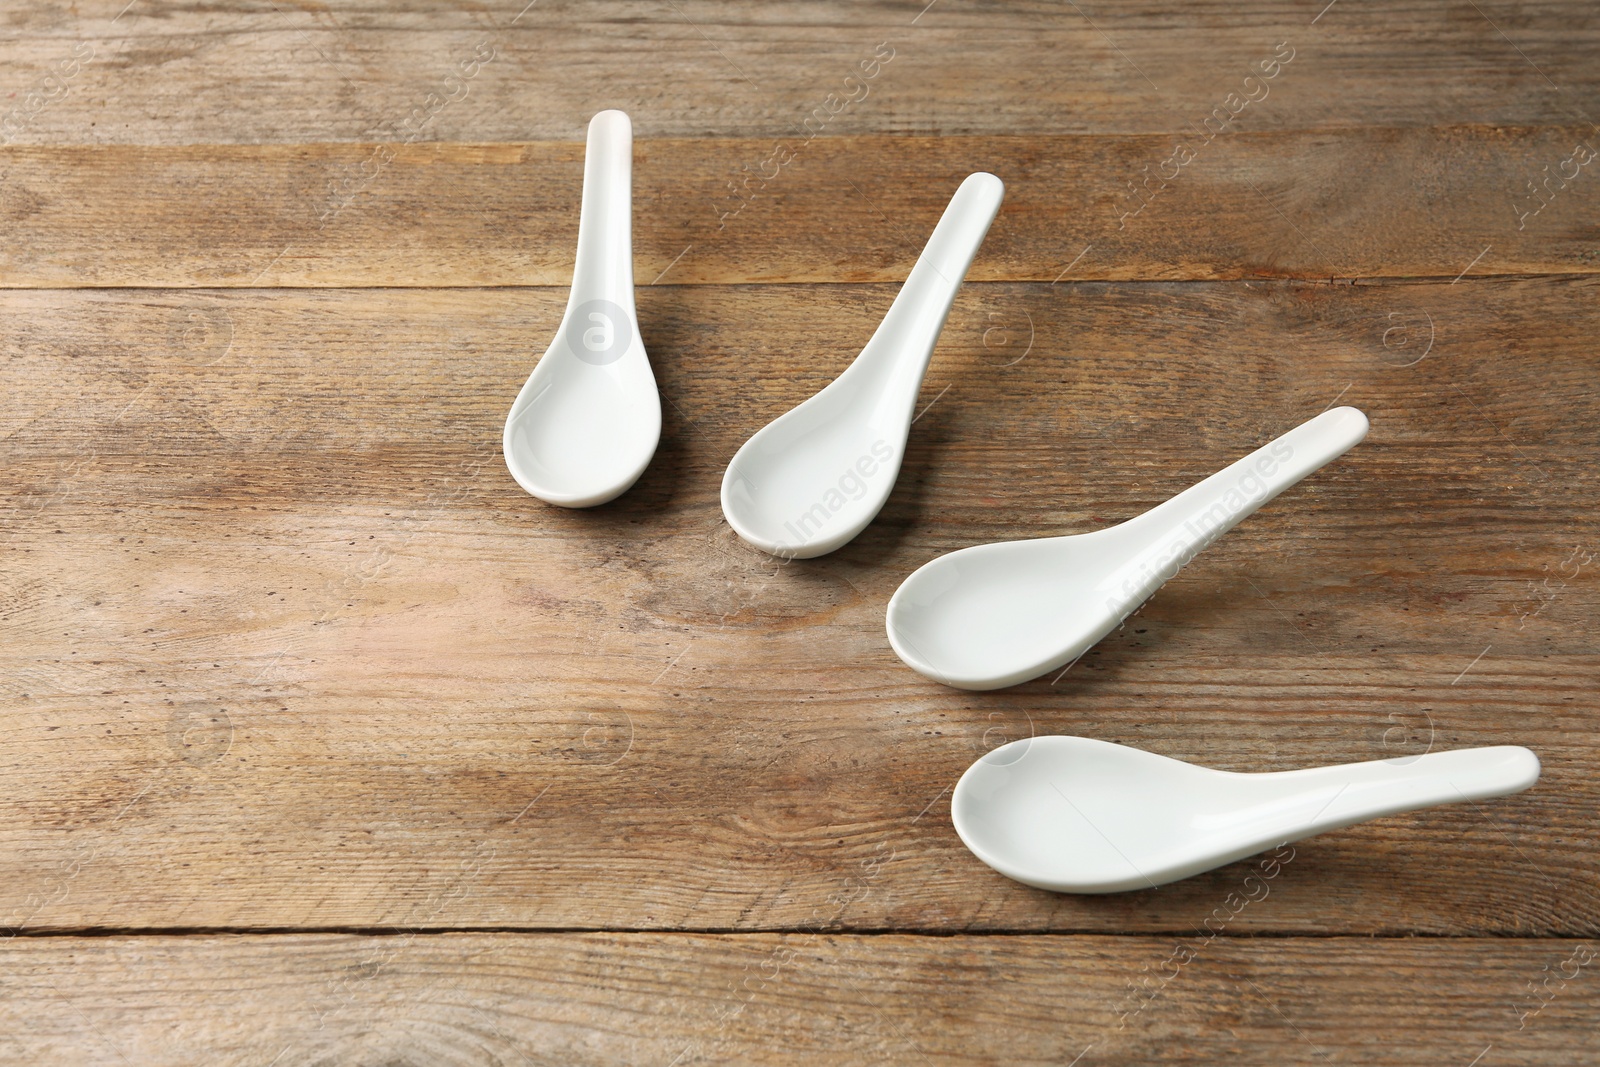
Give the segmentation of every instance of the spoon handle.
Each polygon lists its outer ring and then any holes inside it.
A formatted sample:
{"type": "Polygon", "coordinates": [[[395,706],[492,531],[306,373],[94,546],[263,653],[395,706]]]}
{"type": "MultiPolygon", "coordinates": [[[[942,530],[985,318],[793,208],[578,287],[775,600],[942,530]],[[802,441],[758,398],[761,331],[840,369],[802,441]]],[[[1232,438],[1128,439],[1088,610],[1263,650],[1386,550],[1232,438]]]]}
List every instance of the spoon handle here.
{"type": "Polygon", "coordinates": [[[572,288],[569,297],[569,314],[581,303],[597,300],[609,300],[632,313],[634,307],[631,232],[631,181],[632,141],[631,120],[622,110],[607,110],[594,115],[588,127],[579,231],[572,288]]]}
{"type": "Polygon", "coordinates": [[[863,353],[863,358],[887,360],[891,365],[889,379],[909,411],[958,290],[1000,206],[1004,191],[1003,182],[993,174],[978,172],[968,176],[955,193],[910,274],[863,353]]]}
{"type": "Polygon", "coordinates": [[[1282,830],[1293,840],[1388,815],[1437,805],[1509,795],[1531,787],[1540,775],[1540,763],[1534,752],[1519,746],[1495,746],[1423,754],[1419,756],[1248,776],[1293,795],[1293,802],[1284,806],[1282,830]]]}
{"type": "Polygon", "coordinates": [[[1118,572],[1110,585],[1126,587],[1132,605],[1138,604],[1204,548],[1276,496],[1352,448],[1366,436],[1369,422],[1363,413],[1352,407],[1340,407],[1320,414],[1176,496],[1120,527],[1126,535],[1147,534],[1143,545],[1118,572]]]}

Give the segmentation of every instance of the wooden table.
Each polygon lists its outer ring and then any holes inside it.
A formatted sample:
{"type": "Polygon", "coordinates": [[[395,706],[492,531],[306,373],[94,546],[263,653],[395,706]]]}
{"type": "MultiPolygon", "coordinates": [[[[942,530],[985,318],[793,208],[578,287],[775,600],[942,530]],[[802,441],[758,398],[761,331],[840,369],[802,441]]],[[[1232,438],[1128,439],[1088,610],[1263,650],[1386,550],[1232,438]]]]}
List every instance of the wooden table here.
{"type": "Polygon", "coordinates": [[[1570,1064],[1600,1061],[1597,436],[1600,15],[1583,0],[1188,4],[656,3],[87,0],[7,8],[0,101],[5,493],[0,701],[0,1062],[26,1064],[1335,1063],[1570,1064]],[[949,788],[973,759],[1008,738],[1079,733],[1225,769],[1259,771],[1509,742],[1537,750],[1545,775],[1529,793],[1382,819],[1155,890],[1102,897],[1051,895],[1004,880],[967,853],[949,825],[949,788]],[[885,642],[883,608],[903,576],[941,552],[990,540],[1091,530],[1131,517],[1335,402],[1370,414],[1370,438],[1215,544],[1066,674],[988,694],[948,690],[904,668],[885,642]],[[982,168],[1003,176],[1009,193],[937,347],[897,489],[874,526],[833,556],[785,565],[733,537],[717,505],[722,469],[749,434],[835,377],[869,337],[961,176],[982,168]],[[661,449],[638,486],[610,506],[579,512],[544,506],[515,487],[498,451],[504,412],[557,325],[571,276],[586,120],[605,106],[633,116],[638,317],[664,398],[661,449]]]}

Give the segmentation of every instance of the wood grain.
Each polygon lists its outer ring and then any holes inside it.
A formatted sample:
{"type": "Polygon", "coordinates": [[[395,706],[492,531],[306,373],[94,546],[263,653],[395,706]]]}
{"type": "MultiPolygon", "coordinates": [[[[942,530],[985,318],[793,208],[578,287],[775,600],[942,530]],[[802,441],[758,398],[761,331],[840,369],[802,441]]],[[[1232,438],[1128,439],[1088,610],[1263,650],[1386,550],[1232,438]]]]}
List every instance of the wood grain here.
{"type": "Polygon", "coordinates": [[[517,491],[497,454],[503,410],[560,315],[564,290],[14,291],[4,295],[13,416],[3,453],[17,489],[7,540],[0,842],[9,925],[29,930],[393,926],[749,930],[821,922],[839,929],[1175,931],[1191,927],[1248,872],[1239,865],[1148,894],[1102,899],[1052,896],[1009,884],[967,855],[948,825],[948,786],[986,748],[1026,733],[1084,733],[1234,770],[1283,768],[1479,744],[1528,743],[1545,761],[1541,785],[1517,798],[1396,817],[1307,842],[1272,904],[1240,918],[1239,931],[1593,935],[1600,913],[1593,875],[1595,613],[1594,277],[1327,286],[1297,283],[975,284],[963,289],[930,373],[900,487],[874,527],[833,557],[782,567],[732,538],[716,504],[721,468],[747,434],[833,377],[873,329],[893,286],[661,286],[641,291],[640,318],[666,401],[663,447],[639,486],[608,508],[570,513],[517,491]],[[885,645],[882,609],[900,578],[939,552],[996,538],[1091,529],[1135,515],[1337,399],[1371,412],[1371,438],[1216,544],[1068,675],[989,695],[949,691],[906,670],[885,645]]]}
{"type": "Polygon", "coordinates": [[[863,1063],[1121,1065],[1229,1062],[1276,1067],[1286,1062],[1408,1065],[1421,1062],[1559,1065],[1587,1062],[1597,1053],[1600,993],[1593,942],[1432,939],[1017,937],[586,935],[473,934],[381,937],[287,934],[270,937],[20,938],[0,945],[0,1049],[10,1061],[42,1065],[334,1063],[532,1064],[863,1063]]]}
{"type": "Polygon", "coordinates": [[[20,143],[286,143],[371,140],[437,95],[455,97],[419,127],[424,137],[452,143],[572,137],[600,107],[621,107],[654,136],[787,136],[833,93],[861,93],[843,81],[882,43],[895,53],[861,98],[829,124],[829,133],[955,134],[1168,133],[1187,128],[1238,87],[1251,64],[1286,43],[1296,56],[1249,119],[1252,129],[1331,129],[1473,123],[1511,126],[1589,121],[1600,82],[1592,54],[1600,24],[1584,0],[1383,5],[1247,1],[1197,8],[1154,2],[1064,6],[1037,0],[1025,3],[827,2],[775,9],[757,2],[584,3],[514,0],[465,5],[439,0],[396,3],[257,0],[230,4],[109,0],[71,5],[10,5],[0,50],[4,94],[28,118],[12,134],[20,143]],[[445,80],[482,43],[495,57],[461,90],[445,80]],[[76,53],[86,57],[65,80],[51,80],[76,53]]]}
{"type": "MultiPolygon", "coordinates": [[[[635,270],[639,284],[902,281],[960,179],[974,170],[989,169],[1007,181],[1007,200],[969,275],[973,281],[1424,277],[1593,272],[1600,268],[1594,219],[1600,157],[1581,167],[1582,145],[1600,148],[1589,128],[1446,128],[1220,133],[1209,144],[1194,136],[979,137],[655,140],[641,128],[635,158],[635,270]],[[1527,186],[1563,169],[1574,179],[1554,178],[1537,199],[1527,186]],[[1169,162],[1179,143],[1197,155],[1183,168],[1169,162]]],[[[564,286],[570,284],[582,171],[582,141],[511,144],[9,148],[0,150],[0,214],[10,235],[0,254],[0,285],[11,287],[126,286],[564,286]]]]}
{"type": "Polygon", "coordinates": [[[1155,1063],[1569,1064],[1596,1061],[1600,651],[1596,175],[1599,12],[1584,0],[1160,3],[525,0],[81,0],[0,10],[0,830],[0,1061],[35,1064],[1155,1063]],[[948,790],[967,764],[1005,740],[1080,733],[1231,770],[1267,770],[1503,742],[1533,747],[1545,775],[1523,795],[1376,820],[1150,892],[1099,898],[1046,895],[1000,878],[963,849],[950,826],[948,790]],[[1370,438],[1212,546],[1069,672],[993,694],[958,693],[915,676],[886,647],[882,608],[903,575],[940,553],[982,541],[1097,529],[1145,510],[1269,437],[1338,402],[1369,412],[1370,438]],[[866,533],[829,558],[783,565],[742,545],[722,521],[716,491],[729,456],[755,429],[831,380],[869,337],[959,179],[980,168],[1005,178],[1008,197],[944,329],[894,496],[866,533]],[[571,274],[585,122],[604,106],[633,116],[639,321],[663,392],[663,446],[636,489],[587,513],[545,507],[514,487],[497,449],[505,409],[555,329],[571,274]]]}

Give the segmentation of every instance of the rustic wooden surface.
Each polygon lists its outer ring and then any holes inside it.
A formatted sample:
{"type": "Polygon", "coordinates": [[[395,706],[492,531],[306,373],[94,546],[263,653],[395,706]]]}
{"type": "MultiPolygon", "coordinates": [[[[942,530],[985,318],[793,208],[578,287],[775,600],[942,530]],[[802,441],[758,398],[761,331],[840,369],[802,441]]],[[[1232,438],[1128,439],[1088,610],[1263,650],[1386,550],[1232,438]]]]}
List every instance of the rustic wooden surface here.
{"type": "Polygon", "coordinates": [[[1537,939],[1362,939],[1218,937],[1176,963],[1171,938],[1033,936],[998,938],[833,935],[551,934],[535,937],[480,933],[374,936],[287,934],[260,936],[28,938],[7,956],[7,1011],[31,1020],[25,1032],[6,1035],[18,1062],[577,1064],[728,1062],[969,1063],[1052,1065],[1083,1063],[1468,1063],[1591,1063],[1598,1038],[1581,1032],[1600,1009],[1600,994],[1572,942],[1537,939]],[[1552,981],[1544,999],[1501,995],[1530,975],[1576,972],[1585,977],[1552,981]]]}
{"type": "MultiPolygon", "coordinates": [[[[728,176],[769,159],[774,141],[746,139],[640,141],[635,155],[636,273],[641,284],[901,281],[962,177],[985,166],[1008,179],[1007,200],[968,278],[977,281],[1191,280],[1281,278],[1333,279],[1600,272],[1592,216],[1560,199],[1524,221],[1512,197],[1530,160],[1560,166],[1589,128],[1569,125],[1550,128],[1451,128],[1226,133],[1141,213],[1125,184],[1171,155],[1172,136],[818,137],[765,187],[753,180],[743,197],[727,192],[728,176]],[[1426,200],[1409,204],[1395,194],[1425,181],[1426,200]]],[[[582,142],[483,144],[15,148],[3,179],[12,241],[0,253],[0,286],[565,286],[570,280],[582,176],[582,142]]],[[[1582,168],[1567,195],[1576,200],[1588,175],[1582,168]]]]}
{"type": "Polygon", "coordinates": [[[1351,1063],[1562,1064],[1595,1060],[1600,1029],[1600,788],[1596,760],[1600,259],[1595,164],[1537,202],[1525,190],[1599,135],[1588,112],[1600,81],[1600,16],[1587,4],[1298,5],[644,4],[115,3],[29,6],[0,15],[0,348],[6,497],[0,523],[0,1061],[24,1063],[1351,1063]],[[1535,748],[1545,776],[1521,796],[1399,816],[1301,842],[1255,901],[1240,895],[1259,858],[1149,892],[1083,899],[1022,888],[975,861],[950,829],[948,790],[968,762],[1006,739],[1077,732],[1233,770],[1266,770],[1502,742],[1535,748]],[[886,646],[882,608],[903,576],[938,553],[986,540],[1093,529],[1134,515],[1334,402],[1368,411],[1370,438],[1219,541],[1067,674],[984,695],[945,689],[905,669],[886,646]],[[1007,179],[1008,198],[940,339],[897,490],[875,525],[834,556],[780,565],[732,536],[716,502],[722,468],[747,435],[830,380],[869,336],[958,179],[981,167],[1007,179]],[[638,316],[665,400],[662,448],[637,488],[586,513],[545,507],[515,488],[497,449],[505,409],[559,320],[569,281],[586,118],[613,105],[635,119],[638,316]],[[1281,41],[1296,51],[1271,87],[1137,216],[1128,188],[1281,41]],[[895,57],[773,180],[741,184],[882,41],[895,57]],[[457,97],[411,120],[453,71],[457,97]]]}

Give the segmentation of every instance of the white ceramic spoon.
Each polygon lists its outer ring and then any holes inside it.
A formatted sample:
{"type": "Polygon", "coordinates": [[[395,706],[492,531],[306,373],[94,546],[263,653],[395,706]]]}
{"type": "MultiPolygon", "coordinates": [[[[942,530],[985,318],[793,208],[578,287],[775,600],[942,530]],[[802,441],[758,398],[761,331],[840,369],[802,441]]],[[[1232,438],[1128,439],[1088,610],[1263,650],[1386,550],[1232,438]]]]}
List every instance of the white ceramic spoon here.
{"type": "Polygon", "coordinates": [[[661,417],[658,389],[636,325],[631,244],[631,122],[624,112],[611,110],[596,114],[589,124],[576,263],[566,312],[553,341],[516,398],[506,422],[502,447],[510,474],[527,492],[550,503],[573,508],[604,504],[629,488],[646,468],[659,442],[661,417]]]}
{"type": "Polygon", "coordinates": [[[784,558],[812,558],[844,546],[870,523],[888,499],[900,467],[920,385],[958,288],[1001,203],[1004,187],[996,176],[980,172],[967,177],[954,195],[922,253],[877,331],[851,365],[824,389],[761,429],[739,449],[726,470],[721,489],[721,505],[730,525],[743,540],[762,550],[784,558]]]}
{"type": "Polygon", "coordinates": [[[908,665],[929,678],[960,689],[989,690],[1017,684],[1070,663],[1106,635],[1202,549],[1275,496],[1359,443],[1368,431],[1368,419],[1358,410],[1345,406],[1321,414],[1168,501],[1120,525],[1084,534],[987,544],[959,550],[930,561],[907,578],[892,597],[885,616],[888,636],[895,653],[908,665]]]}
{"type": "Polygon", "coordinates": [[[1278,845],[1387,815],[1448,803],[1507,795],[1527,789],[1540,777],[1536,754],[1523,747],[1501,746],[1432,753],[1414,757],[1269,773],[1234,773],[1205,768],[1122,745],[1075,736],[1048,736],[1011,742],[985,755],[964,773],[952,795],[952,818],[959,837],[978,858],[1005,876],[1035,887],[1061,892],[1104,893],[1152,887],[1200,873],[1278,845]]]}

